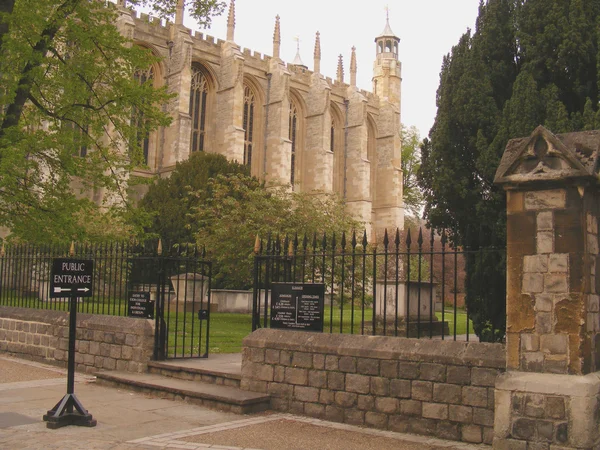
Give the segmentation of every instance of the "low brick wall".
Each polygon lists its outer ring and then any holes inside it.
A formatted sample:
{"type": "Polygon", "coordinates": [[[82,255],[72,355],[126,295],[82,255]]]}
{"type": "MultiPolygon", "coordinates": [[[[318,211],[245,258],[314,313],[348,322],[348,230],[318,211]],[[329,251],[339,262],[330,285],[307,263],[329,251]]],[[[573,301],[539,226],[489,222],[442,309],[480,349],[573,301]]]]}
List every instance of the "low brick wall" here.
{"type": "MultiPolygon", "coordinates": [[[[154,325],[151,320],[135,319],[120,317],[83,314],[77,314],[76,371],[92,373],[100,369],[139,372],[146,371],[148,361],[152,358],[154,339],[154,325]]],[[[22,308],[0,307],[0,350],[28,358],[66,367],[68,358],[69,314],[64,312],[22,308]]]]}
{"type": "Polygon", "coordinates": [[[491,444],[493,439],[494,415],[494,388],[497,376],[505,371],[505,347],[500,344],[471,343],[435,340],[371,336],[339,335],[260,329],[243,340],[242,389],[271,394],[273,409],[340,422],[402,432],[410,432],[459,441],[491,444]]]}

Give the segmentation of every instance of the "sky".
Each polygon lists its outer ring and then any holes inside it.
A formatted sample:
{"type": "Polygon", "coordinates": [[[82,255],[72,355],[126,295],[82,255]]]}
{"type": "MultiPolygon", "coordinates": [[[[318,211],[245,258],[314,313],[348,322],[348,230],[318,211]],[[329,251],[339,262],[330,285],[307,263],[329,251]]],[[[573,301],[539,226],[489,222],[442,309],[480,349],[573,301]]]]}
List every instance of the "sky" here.
{"type": "MultiPolygon", "coordinates": [[[[422,138],[427,136],[435,118],[436,110],[435,98],[443,56],[449,53],[460,37],[469,28],[473,29],[478,12],[479,0],[373,0],[363,1],[341,0],[236,0],[236,17],[235,42],[242,47],[272,56],[272,45],[275,16],[279,14],[281,25],[281,58],[287,62],[292,62],[296,54],[296,37],[300,38],[300,55],[305,65],[312,71],[315,34],[319,30],[321,37],[321,74],[332,78],[336,78],[338,55],[343,54],[346,83],[350,80],[349,68],[352,45],[356,47],[358,71],[357,82],[359,88],[372,92],[372,76],[375,57],[375,39],[384,29],[386,21],[386,6],[389,6],[389,19],[392,30],[400,39],[399,53],[402,64],[402,102],[401,121],[408,126],[416,126],[422,138]]],[[[211,28],[200,32],[222,39],[226,37],[227,10],[223,15],[214,19],[211,28]]],[[[184,23],[188,28],[198,28],[187,18],[184,23]]]]}

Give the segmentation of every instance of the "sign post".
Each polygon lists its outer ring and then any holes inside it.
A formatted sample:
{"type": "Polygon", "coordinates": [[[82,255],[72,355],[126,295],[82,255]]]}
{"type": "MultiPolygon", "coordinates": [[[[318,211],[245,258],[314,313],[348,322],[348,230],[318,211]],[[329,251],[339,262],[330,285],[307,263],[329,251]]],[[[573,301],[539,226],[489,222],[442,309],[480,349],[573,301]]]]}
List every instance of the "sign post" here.
{"type": "Polygon", "coordinates": [[[77,297],[91,297],[93,282],[93,260],[79,260],[67,258],[65,259],[53,259],[50,288],[50,298],[61,298],[68,297],[70,310],[67,393],[56,405],[43,416],[43,420],[47,422],[47,428],[54,429],[69,425],[74,425],[92,427],[97,423],[83,406],[74,393],[75,357],[77,297]]]}

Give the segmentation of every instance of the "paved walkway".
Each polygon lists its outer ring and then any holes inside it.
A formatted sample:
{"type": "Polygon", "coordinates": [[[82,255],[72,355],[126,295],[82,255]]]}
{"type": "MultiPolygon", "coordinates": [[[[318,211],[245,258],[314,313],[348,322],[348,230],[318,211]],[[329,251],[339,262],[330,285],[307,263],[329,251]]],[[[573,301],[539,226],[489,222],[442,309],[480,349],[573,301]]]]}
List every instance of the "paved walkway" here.
{"type": "Polygon", "coordinates": [[[373,430],[290,415],[266,413],[248,416],[242,416],[215,411],[182,402],[153,398],[142,394],[95,385],[94,377],[77,375],[75,393],[99,424],[93,428],[71,426],[53,430],[47,429],[41,417],[62,398],[66,391],[66,372],[53,367],[0,355],[0,449],[52,449],[77,450],[116,449],[120,450],[141,449],[213,449],[312,450],[372,450],[465,450],[490,449],[485,446],[475,446],[411,435],[373,430]]]}

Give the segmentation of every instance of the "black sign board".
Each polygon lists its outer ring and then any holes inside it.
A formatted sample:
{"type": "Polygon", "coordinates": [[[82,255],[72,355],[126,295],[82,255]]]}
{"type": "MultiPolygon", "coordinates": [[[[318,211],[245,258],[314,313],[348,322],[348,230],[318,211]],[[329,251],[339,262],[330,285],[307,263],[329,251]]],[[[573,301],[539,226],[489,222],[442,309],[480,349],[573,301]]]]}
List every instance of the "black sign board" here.
{"type": "Polygon", "coordinates": [[[324,284],[284,283],[273,283],[272,288],[271,311],[271,319],[270,324],[271,328],[301,330],[323,332],[324,300],[325,288],[324,284]]]}
{"type": "Polygon", "coordinates": [[[136,292],[130,291],[128,301],[128,317],[150,319],[154,319],[154,308],[155,302],[152,300],[150,300],[150,292],[136,292]]]}
{"type": "Polygon", "coordinates": [[[93,292],[92,290],[93,282],[93,260],[80,260],[67,258],[63,259],[53,259],[50,286],[50,298],[79,297],[91,297],[93,292]]]}

